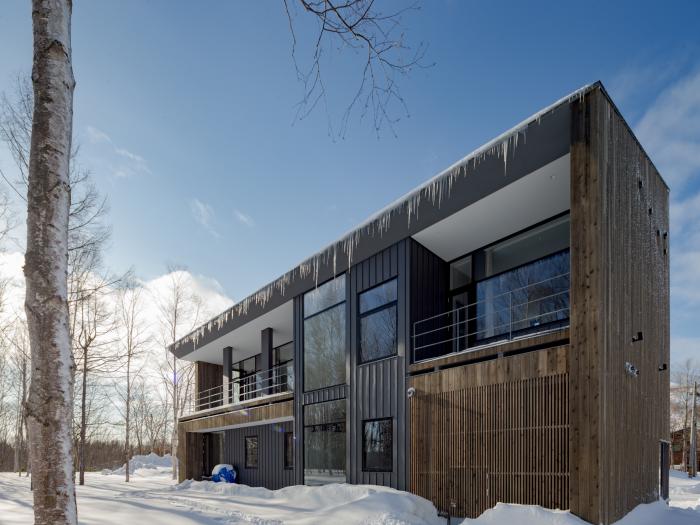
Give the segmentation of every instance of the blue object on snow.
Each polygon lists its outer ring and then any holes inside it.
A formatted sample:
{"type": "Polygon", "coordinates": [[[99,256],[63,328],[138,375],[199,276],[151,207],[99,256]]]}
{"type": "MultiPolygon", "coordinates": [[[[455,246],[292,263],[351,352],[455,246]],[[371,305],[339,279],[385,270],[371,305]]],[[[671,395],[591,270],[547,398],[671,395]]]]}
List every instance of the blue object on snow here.
{"type": "Polygon", "coordinates": [[[237,478],[237,470],[232,465],[228,464],[217,464],[212,471],[211,480],[215,482],[220,482],[235,483],[237,478]]]}

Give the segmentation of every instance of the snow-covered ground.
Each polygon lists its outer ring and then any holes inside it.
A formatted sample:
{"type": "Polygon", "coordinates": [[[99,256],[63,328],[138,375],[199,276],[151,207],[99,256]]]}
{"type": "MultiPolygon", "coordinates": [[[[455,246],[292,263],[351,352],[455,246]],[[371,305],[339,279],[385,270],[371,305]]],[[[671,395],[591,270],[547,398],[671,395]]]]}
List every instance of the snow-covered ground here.
{"type": "MultiPolygon", "coordinates": [[[[275,491],[238,485],[190,481],[177,485],[170,479],[168,461],[161,458],[140,457],[132,459],[135,472],[130,483],[124,483],[123,474],[87,473],[85,486],[77,487],[79,520],[83,525],[102,524],[146,523],[150,525],[233,524],[248,524],[266,525],[281,524],[308,525],[312,524],[421,525],[445,524],[445,520],[438,518],[433,505],[421,498],[394,490],[374,486],[328,485],[321,487],[291,487],[275,491]]],[[[691,480],[679,473],[671,472],[671,507],[661,502],[638,507],[617,525],[700,525],[700,478],[691,480]]],[[[475,520],[465,520],[464,525],[582,525],[586,523],[567,512],[551,511],[537,507],[499,504],[475,520]]],[[[9,473],[0,473],[0,525],[32,524],[31,495],[28,478],[9,473]]]]}

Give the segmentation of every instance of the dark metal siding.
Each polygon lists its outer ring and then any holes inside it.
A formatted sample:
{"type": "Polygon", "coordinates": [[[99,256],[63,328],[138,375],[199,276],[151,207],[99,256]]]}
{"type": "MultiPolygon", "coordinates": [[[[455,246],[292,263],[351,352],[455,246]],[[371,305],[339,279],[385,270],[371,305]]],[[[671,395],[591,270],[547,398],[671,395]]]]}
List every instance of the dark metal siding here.
{"type": "Polygon", "coordinates": [[[404,240],[353,266],[349,276],[351,321],[350,326],[350,398],[348,418],[347,455],[348,481],[352,483],[382,485],[402,489],[406,488],[406,442],[405,399],[406,351],[408,347],[406,315],[407,246],[411,240],[404,240]],[[398,293],[397,356],[359,365],[358,293],[396,277],[398,293]],[[393,472],[364,472],[362,461],[362,443],[363,421],[378,418],[393,418],[393,472]]]}
{"type": "MultiPolygon", "coordinates": [[[[440,313],[447,311],[448,307],[449,264],[415,240],[410,239],[410,259],[411,263],[410,280],[410,315],[409,332],[413,334],[413,326],[415,322],[426,319],[440,313]]],[[[438,331],[431,335],[419,338],[419,345],[423,345],[446,340],[444,332],[438,331]]],[[[425,350],[436,355],[442,354],[446,350],[441,343],[425,350]]],[[[420,324],[421,330],[434,329],[440,326],[440,320],[436,319],[434,327],[430,322],[420,324]]],[[[413,361],[414,355],[409,355],[409,362],[413,361]]]]}
{"type": "Polygon", "coordinates": [[[234,465],[238,469],[240,483],[251,486],[261,486],[270,489],[277,489],[295,484],[294,473],[296,469],[284,469],[284,433],[293,431],[293,421],[239,428],[225,431],[223,461],[234,465]],[[245,469],[245,436],[258,436],[258,469],[245,469]]]}

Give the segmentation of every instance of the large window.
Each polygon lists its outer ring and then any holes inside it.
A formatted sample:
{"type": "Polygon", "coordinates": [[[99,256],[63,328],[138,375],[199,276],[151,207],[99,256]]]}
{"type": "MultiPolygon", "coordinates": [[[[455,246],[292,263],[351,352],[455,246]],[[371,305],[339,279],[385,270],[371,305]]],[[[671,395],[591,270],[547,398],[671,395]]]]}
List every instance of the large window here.
{"type": "Polygon", "coordinates": [[[245,468],[249,469],[253,469],[258,468],[258,436],[245,436],[245,468]]]}
{"type": "Polygon", "coordinates": [[[485,278],[476,284],[476,340],[482,340],[541,330],[542,325],[553,326],[563,323],[569,316],[570,261],[569,250],[570,216],[565,215],[494,245],[484,250],[485,266],[485,278]]]}
{"type": "Polygon", "coordinates": [[[343,399],[304,406],[304,481],[306,485],[346,482],[346,400],[343,399]]]}
{"type": "Polygon", "coordinates": [[[346,379],[346,363],[345,359],[346,335],[345,276],[343,275],[304,295],[304,390],[309,391],[345,383],[346,379]]]}
{"type": "Polygon", "coordinates": [[[392,419],[377,419],[363,422],[363,471],[377,471],[388,472],[393,470],[393,423],[392,419]]]}
{"type": "Polygon", "coordinates": [[[284,469],[292,469],[294,464],[294,439],[293,432],[286,432],[284,435],[284,469]]]}
{"type": "Polygon", "coordinates": [[[482,281],[477,284],[477,340],[540,330],[543,325],[555,326],[569,318],[569,290],[570,286],[569,269],[569,249],[563,251],[482,281]]]}
{"type": "Polygon", "coordinates": [[[360,350],[360,362],[363,363],[395,355],[397,350],[397,280],[394,279],[364,292],[359,295],[360,350]]]}

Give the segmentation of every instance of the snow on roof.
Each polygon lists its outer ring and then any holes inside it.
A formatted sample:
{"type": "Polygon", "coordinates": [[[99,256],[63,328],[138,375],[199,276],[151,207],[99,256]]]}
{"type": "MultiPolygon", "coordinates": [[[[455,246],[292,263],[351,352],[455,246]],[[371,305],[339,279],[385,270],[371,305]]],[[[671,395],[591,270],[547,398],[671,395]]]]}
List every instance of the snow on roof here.
{"type": "Polygon", "coordinates": [[[508,151],[517,148],[520,134],[525,136],[527,129],[531,124],[540,122],[543,117],[551,113],[561,106],[583,98],[588,91],[601,85],[599,81],[585,85],[537,112],[488,142],[481,146],[422,184],[373,214],[360,224],[343,235],[336,241],[330,244],[297,265],[292,269],[186,335],[170,346],[172,352],[184,344],[192,343],[195,349],[200,339],[215,328],[219,331],[232,317],[246,314],[251,303],[263,307],[277,290],[284,296],[285,287],[298,277],[303,278],[313,275],[315,283],[318,284],[318,273],[320,264],[327,264],[332,261],[335,273],[339,245],[350,267],[353,260],[353,251],[359,242],[362,233],[382,235],[389,228],[392,215],[405,211],[410,225],[412,216],[416,215],[423,199],[429,200],[432,205],[440,206],[442,199],[449,196],[451,188],[457,178],[466,175],[466,167],[471,162],[474,168],[488,156],[496,155],[502,158],[507,171],[508,151]]]}

